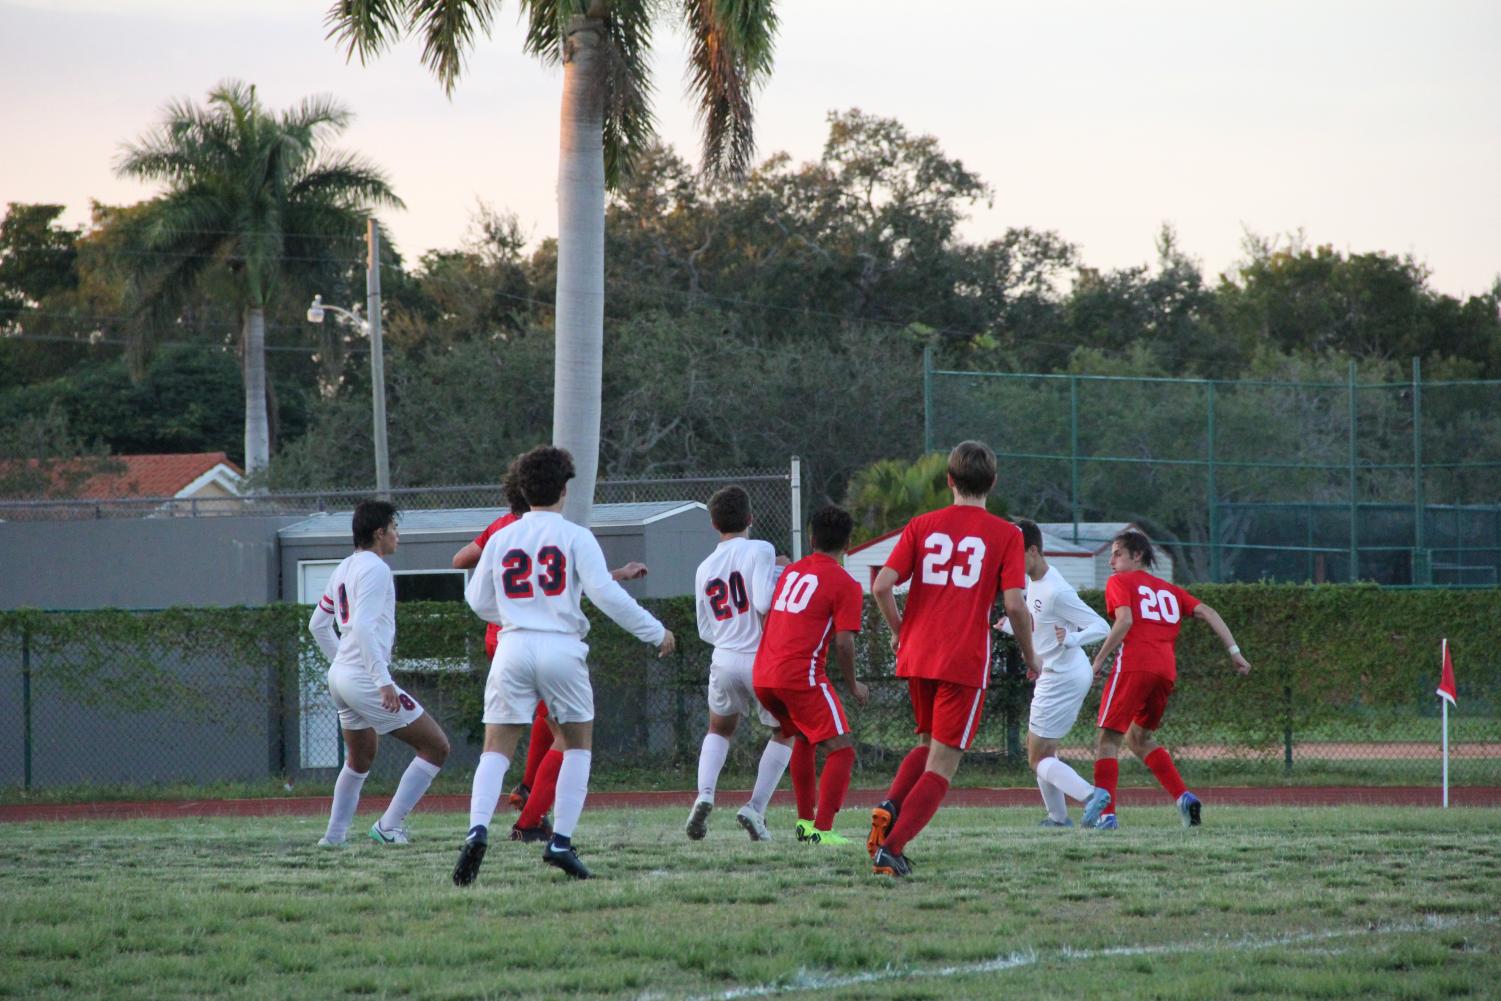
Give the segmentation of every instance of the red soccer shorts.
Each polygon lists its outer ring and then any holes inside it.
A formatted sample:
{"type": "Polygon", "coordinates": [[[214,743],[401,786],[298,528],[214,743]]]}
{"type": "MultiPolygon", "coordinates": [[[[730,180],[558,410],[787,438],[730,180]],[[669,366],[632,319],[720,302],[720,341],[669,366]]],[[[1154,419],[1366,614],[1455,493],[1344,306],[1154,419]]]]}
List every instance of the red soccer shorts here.
{"type": "Polygon", "coordinates": [[[755,694],[761,705],[777,719],[784,737],[800,734],[811,744],[818,744],[849,731],[849,725],[840,699],[828,683],[820,683],[814,688],[771,688],[755,687],[755,694]]]}
{"type": "Polygon", "coordinates": [[[534,714],[534,722],[539,723],[548,719],[548,710],[545,702],[539,698],[537,708],[534,714]]]}
{"type": "Polygon", "coordinates": [[[1156,673],[1135,671],[1123,673],[1113,672],[1105,688],[1098,716],[1098,727],[1124,733],[1133,722],[1150,731],[1154,731],[1159,727],[1175,683],[1172,679],[1156,673]]]}
{"type": "Polygon", "coordinates": [[[985,689],[932,679],[920,678],[908,678],[908,685],[916,722],[915,733],[929,735],[934,741],[963,750],[970,748],[983,716],[985,689]]]}

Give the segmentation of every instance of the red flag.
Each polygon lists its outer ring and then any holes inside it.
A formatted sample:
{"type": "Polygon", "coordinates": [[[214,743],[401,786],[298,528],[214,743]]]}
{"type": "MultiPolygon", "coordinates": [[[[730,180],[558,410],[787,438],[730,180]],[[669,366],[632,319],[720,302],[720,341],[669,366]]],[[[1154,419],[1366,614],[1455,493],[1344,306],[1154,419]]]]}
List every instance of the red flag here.
{"type": "Polygon", "coordinates": [[[1439,686],[1436,690],[1436,694],[1447,701],[1451,705],[1457,706],[1457,694],[1452,661],[1446,638],[1442,642],[1442,663],[1441,680],[1439,686]]]}

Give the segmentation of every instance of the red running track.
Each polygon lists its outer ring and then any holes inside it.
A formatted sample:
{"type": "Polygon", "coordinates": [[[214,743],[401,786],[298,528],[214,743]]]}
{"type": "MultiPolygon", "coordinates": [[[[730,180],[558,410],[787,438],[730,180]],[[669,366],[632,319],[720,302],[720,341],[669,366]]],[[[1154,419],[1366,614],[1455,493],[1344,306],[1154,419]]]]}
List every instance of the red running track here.
{"type": "MultiPolygon", "coordinates": [[[[327,795],[276,798],[90,802],[59,804],[0,804],[0,822],[291,816],[326,814],[330,804],[327,795]]],[[[1209,805],[1308,807],[1346,805],[1385,806],[1441,806],[1441,791],[1432,786],[1343,787],[1198,787],[1194,792],[1209,805]]],[[[1036,788],[959,787],[949,790],[945,806],[1006,807],[1041,806],[1036,788]]],[[[643,791],[635,792],[592,792],[587,805],[600,809],[690,807],[696,795],[691,791],[643,791]]],[[[1451,788],[1450,805],[1470,807],[1501,807],[1501,786],[1451,788]]],[[[1121,788],[1119,802],[1124,806],[1167,805],[1166,793],[1151,787],[1121,788]]],[[[437,795],[424,798],[418,808],[425,812],[467,812],[469,796],[437,795]]],[[[882,789],[850,789],[846,806],[857,808],[874,806],[885,795],[882,789]]],[[[361,798],[362,811],[384,809],[390,797],[370,796],[361,798]]],[[[722,803],[738,803],[749,797],[745,790],[721,790],[719,796],[722,803]]],[[[791,792],[781,791],[773,802],[790,806],[791,792]]]]}

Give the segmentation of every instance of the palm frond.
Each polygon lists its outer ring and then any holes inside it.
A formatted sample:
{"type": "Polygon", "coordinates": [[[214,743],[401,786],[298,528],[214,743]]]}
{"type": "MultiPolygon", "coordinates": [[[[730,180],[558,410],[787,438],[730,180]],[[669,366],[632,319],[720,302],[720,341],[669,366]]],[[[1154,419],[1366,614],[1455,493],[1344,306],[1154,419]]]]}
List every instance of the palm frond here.
{"type": "Polygon", "coordinates": [[[302,100],[297,105],[281,114],[280,119],[283,128],[307,133],[311,138],[318,138],[325,134],[341,132],[350,125],[354,117],[353,112],[330,95],[313,95],[302,100]]]}
{"type": "Polygon", "coordinates": [[[324,23],[329,29],[326,38],[333,39],[343,47],[347,60],[357,55],[362,64],[404,35],[406,30],[403,17],[410,0],[336,0],[325,17],[324,23]]]}
{"type": "Polygon", "coordinates": [[[683,12],[690,39],[688,72],[690,93],[698,97],[698,121],[703,133],[703,167],[708,173],[740,173],[750,165],[754,152],[752,91],[770,70],[777,19],[772,0],[684,0],[683,12]]]}
{"type": "Polygon", "coordinates": [[[410,0],[408,9],[410,29],[423,37],[422,62],[436,75],[446,94],[450,96],[462,71],[464,56],[473,46],[477,32],[488,35],[499,0],[410,0]]]}
{"type": "Polygon", "coordinates": [[[604,111],[603,145],[607,186],[615,188],[638,154],[655,137],[655,120],[651,110],[650,49],[652,18],[657,5],[651,0],[617,0],[611,7],[606,23],[608,37],[604,111]]]}
{"type": "Polygon", "coordinates": [[[523,50],[529,55],[536,56],[546,65],[559,65],[562,61],[562,42],[566,20],[574,14],[574,4],[567,0],[521,0],[522,8],[527,21],[527,32],[523,50]]]}
{"type": "Polygon", "coordinates": [[[286,196],[287,202],[333,202],[339,204],[379,204],[397,208],[405,208],[404,202],[395,195],[384,172],[357,155],[345,153],[332,153],[326,155],[312,165],[287,188],[286,196]]]}

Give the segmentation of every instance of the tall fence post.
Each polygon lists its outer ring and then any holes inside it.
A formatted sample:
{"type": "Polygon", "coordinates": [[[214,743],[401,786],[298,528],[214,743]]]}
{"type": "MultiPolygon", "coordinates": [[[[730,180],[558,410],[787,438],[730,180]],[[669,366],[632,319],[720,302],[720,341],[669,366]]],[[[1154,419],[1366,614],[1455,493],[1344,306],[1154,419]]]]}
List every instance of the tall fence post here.
{"type": "Polygon", "coordinates": [[[1071,466],[1071,508],[1073,523],[1073,536],[1072,541],[1076,546],[1079,542],[1079,524],[1081,519],[1079,434],[1078,381],[1077,375],[1071,375],[1069,380],[1070,388],[1070,444],[1071,466]]]}
{"type": "Polygon", "coordinates": [[[1284,772],[1289,775],[1293,772],[1293,700],[1292,689],[1290,685],[1283,686],[1284,709],[1284,772]]]}
{"type": "Polygon", "coordinates": [[[1412,357],[1412,395],[1414,506],[1414,550],[1412,556],[1412,584],[1432,584],[1431,562],[1426,551],[1424,476],[1422,462],[1422,407],[1421,398],[1422,384],[1421,361],[1420,357],[1412,357]]]}
{"type": "Polygon", "coordinates": [[[924,454],[930,453],[934,449],[933,430],[933,403],[932,398],[933,376],[933,349],[931,345],[926,345],[923,350],[923,398],[924,404],[923,447],[924,454]]]}
{"type": "Polygon", "coordinates": [[[1209,505],[1209,547],[1210,579],[1217,583],[1221,581],[1221,569],[1215,456],[1216,452],[1215,435],[1215,383],[1211,381],[1207,383],[1207,420],[1206,427],[1207,463],[1207,490],[1209,505]]]}
{"type": "Polygon", "coordinates": [[[1349,580],[1354,583],[1359,580],[1358,552],[1357,463],[1358,459],[1357,442],[1357,368],[1355,360],[1351,360],[1348,365],[1349,435],[1348,483],[1349,495],[1349,557],[1350,561],[1349,580]]]}
{"type": "Polygon", "coordinates": [[[796,561],[802,557],[801,470],[800,457],[795,455],[791,457],[790,472],[790,503],[792,560],[796,561]]]}
{"type": "Polygon", "coordinates": [[[22,624],[22,705],[23,727],[23,789],[30,792],[33,784],[32,763],[33,729],[31,687],[31,632],[29,624],[22,624]]]}

